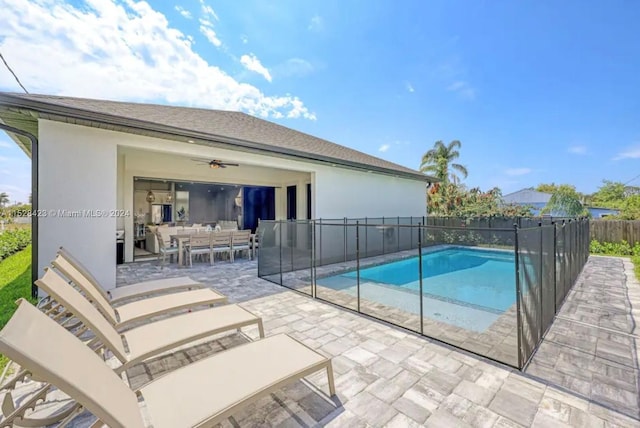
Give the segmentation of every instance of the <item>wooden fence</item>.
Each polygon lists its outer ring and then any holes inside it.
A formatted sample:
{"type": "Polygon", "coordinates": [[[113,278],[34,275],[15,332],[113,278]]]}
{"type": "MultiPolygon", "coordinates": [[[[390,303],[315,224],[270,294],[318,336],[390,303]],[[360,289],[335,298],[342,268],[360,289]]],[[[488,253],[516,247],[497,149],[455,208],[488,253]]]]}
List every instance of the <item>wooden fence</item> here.
{"type": "Polygon", "coordinates": [[[590,220],[590,236],[591,240],[597,240],[601,242],[620,242],[625,239],[632,247],[636,242],[640,242],[640,220],[590,220]]]}

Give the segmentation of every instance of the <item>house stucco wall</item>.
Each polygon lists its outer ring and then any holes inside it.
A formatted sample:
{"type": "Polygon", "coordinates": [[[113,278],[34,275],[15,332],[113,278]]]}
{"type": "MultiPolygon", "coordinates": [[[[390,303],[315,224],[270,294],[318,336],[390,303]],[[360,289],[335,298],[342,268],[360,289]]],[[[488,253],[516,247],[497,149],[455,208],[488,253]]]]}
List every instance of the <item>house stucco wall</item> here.
{"type": "Polygon", "coordinates": [[[116,263],[115,240],[116,218],[107,211],[116,209],[117,155],[117,135],[107,135],[98,140],[94,139],[94,129],[39,119],[39,209],[43,214],[39,219],[38,260],[38,271],[40,275],[53,259],[58,248],[63,245],[88,268],[106,289],[115,287],[115,271],[116,263]],[[99,216],[97,210],[106,210],[107,216],[99,216]]]}
{"type": "Polygon", "coordinates": [[[104,130],[43,120],[40,120],[40,202],[42,209],[57,209],[78,210],[87,209],[120,210],[131,213],[129,217],[81,218],[55,218],[41,219],[40,246],[39,250],[40,270],[51,260],[60,244],[65,246],[83,262],[107,288],[115,287],[115,230],[125,228],[125,261],[133,261],[133,182],[135,177],[256,185],[276,187],[276,217],[281,219],[286,217],[286,186],[297,185],[297,218],[306,218],[306,183],[312,183],[312,218],[422,216],[426,214],[426,183],[375,173],[233,150],[104,130]],[[214,159],[240,163],[240,167],[213,170],[193,162],[191,158],[214,159]]]}
{"type": "Polygon", "coordinates": [[[342,168],[321,166],[316,169],[315,178],[315,199],[316,205],[315,218],[328,218],[333,219],[347,217],[347,218],[413,216],[426,216],[426,183],[418,181],[371,173],[356,171],[342,168]]]}

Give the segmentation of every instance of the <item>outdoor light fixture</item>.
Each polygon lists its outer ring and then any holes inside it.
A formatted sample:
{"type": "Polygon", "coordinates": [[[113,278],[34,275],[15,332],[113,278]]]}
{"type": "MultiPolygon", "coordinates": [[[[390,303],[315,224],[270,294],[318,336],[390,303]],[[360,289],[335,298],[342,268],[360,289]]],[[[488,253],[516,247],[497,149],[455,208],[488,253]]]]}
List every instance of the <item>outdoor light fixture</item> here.
{"type": "Polygon", "coordinates": [[[170,193],[166,196],[165,201],[166,202],[171,203],[173,200],[173,195],[174,194],[170,193]]]}

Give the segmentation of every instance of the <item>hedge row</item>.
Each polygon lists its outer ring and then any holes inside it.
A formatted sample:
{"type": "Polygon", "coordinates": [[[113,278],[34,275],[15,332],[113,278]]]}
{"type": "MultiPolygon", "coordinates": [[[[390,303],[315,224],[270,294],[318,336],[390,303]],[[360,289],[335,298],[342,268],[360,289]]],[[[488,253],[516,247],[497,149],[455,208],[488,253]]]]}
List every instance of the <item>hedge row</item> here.
{"type": "Polygon", "coordinates": [[[31,228],[26,228],[22,229],[7,230],[0,234],[0,261],[11,255],[27,247],[31,242],[31,228]]]}

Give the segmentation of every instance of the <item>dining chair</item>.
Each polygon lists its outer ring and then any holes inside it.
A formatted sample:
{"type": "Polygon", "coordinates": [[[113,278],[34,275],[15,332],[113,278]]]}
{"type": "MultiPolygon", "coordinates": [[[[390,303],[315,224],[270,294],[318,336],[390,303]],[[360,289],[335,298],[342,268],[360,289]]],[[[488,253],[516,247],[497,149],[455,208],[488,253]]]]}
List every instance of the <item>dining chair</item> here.
{"type": "Polygon", "coordinates": [[[247,229],[247,230],[234,231],[232,235],[232,251],[233,255],[232,258],[232,262],[235,258],[235,253],[239,251],[239,252],[246,251],[249,256],[251,248],[250,245],[250,240],[251,230],[247,229]]]}
{"type": "Polygon", "coordinates": [[[215,233],[215,232],[211,234],[211,263],[213,264],[216,254],[227,254],[230,261],[233,261],[232,241],[231,234],[227,232],[221,232],[215,233]]]}
{"type": "Polygon", "coordinates": [[[164,266],[167,256],[171,257],[174,255],[178,255],[179,251],[178,247],[168,246],[162,233],[158,230],[156,230],[155,234],[158,244],[158,248],[159,250],[158,255],[158,259],[160,262],[161,269],[164,266]]]}
{"type": "Polygon", "coordinates": [[[189,265],[191,268],[193,261],[193,255],[205,255],[209,257],[211,265],[213,264],[212,237],[210,233],[194,233],[190,238],[189,243],[186,247],[186,253],[189,258],[189,265]]]}

